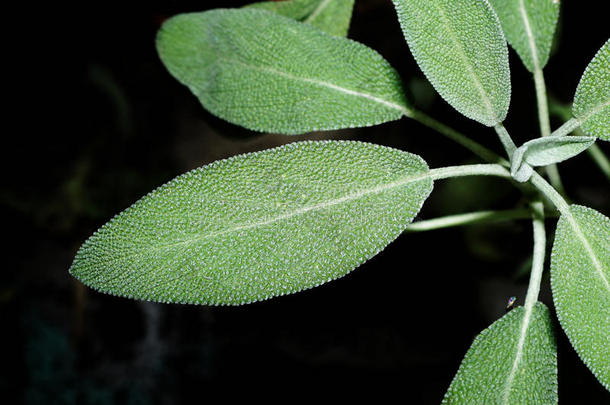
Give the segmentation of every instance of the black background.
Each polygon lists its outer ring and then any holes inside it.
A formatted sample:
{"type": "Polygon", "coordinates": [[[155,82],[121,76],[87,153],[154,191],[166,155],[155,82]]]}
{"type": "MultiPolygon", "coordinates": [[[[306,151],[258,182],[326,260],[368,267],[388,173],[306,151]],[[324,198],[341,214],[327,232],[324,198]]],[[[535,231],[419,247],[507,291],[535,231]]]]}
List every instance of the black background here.
{"type": "MultiPolygon", "coordinates": [[[[139,8],[103,2],[64,10],[43,10],[6,17],[17,25],[5,39],[13,54],[6,64],[15,74],[7,85],[18,87],[12,99],[4,137],[1,198],[7,265],[0,274],[0,306],[4,340],[0,390],[9,403],[48,404],[174,404],[244,399],[286,403],[297,398],[349,400],[374,396],[378,402],[439,403],[475,335],[503,314],[507,298],[515,294],[522,305],[527,285],[527,261],[532,247],[529,221],[403,235],[380,254],[343,279],[299,294],[235,308],[151,304],[94,293],[71,278],[67,271],[76,250],[93,231],[151,189],[188,170],[225,157],[303,139],[356,139],[396,147],[421,155],[433,167],[476,162],[469,152],[415,122],[405,119],[370,128],[318,133],[295,137],[253,133],[217,119],[204,110],[190,92],[171,77],[159,61],[154,46],[155,34],[163,20],[177,13],[243,5],[245,1],[206,1],[146,4],[139,8]]],[[[432,91],[409,53],[390,1],[357,0],[349,37],[376,49],[399,71],[421,108],[499,152],[501,148],[493,131],[460,116],[432,91]]],[[[602,2],[566,2],[562,6],[558,45],[545,70],[549,92],[563,103],[569,103],[585,66],[608,37],[607,15],[602,2]]],[[[494,179],[471,178],[439,182],[420,214],[420,219],[473,210],[511,208],[526,203],[505,181],[494,179]]],[[[579,359],[556,322],[559,360],[559,396],[561,404],[607,403],[608,394],[579,359]]],[[[585,153],[559,166],[571,199],[609,214],[610,194],[607,182],[585,153]]],[[[519,144],[538,135],[532,78],[511,50],[512,104],[505,125],[519,144]]],[[[553,310],[547,275],[540,298],[553,310]]],[[[555,220],[547,221],[550,241],[555,220]]]]}

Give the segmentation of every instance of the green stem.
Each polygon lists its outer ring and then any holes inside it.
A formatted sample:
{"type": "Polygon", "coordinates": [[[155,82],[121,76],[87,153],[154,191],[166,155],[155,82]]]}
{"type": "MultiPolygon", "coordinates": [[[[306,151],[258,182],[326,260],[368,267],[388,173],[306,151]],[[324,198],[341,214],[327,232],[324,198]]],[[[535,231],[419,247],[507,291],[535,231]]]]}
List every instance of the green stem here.
{"type": "Polygon", "coordinates": [[[603,152],[597,144],[593,144],[587,151],[591,157],[601,170],[610,182],[610,162],[603,152]]]}
{"type": "Polygon", "coordinates": [[[530,177],[530,182],[544,195],[553,203],[560,213],[564,214],[567,213],[569,214],[569,205],[566,201],[544,178],[534,171],[531,178],[530,177]]]}
{"type": "Polygon", "coordinates": [[[509,158],[511,160],[514,153],[517,148],[514,142],[505,128],[502,123],[498,123],[494,128],[498,135],[509,158]]]}
{"type": "Polygon", "coordinates": [[[580,126],[580,122],[575,118],[572,118],[567,121],[560,127],[551,134],[551,136],[566,136],[580,126]]]}
{"type": "MultiPolygon", "coordinates": [[[[551,104],[552,108],[552,113],[567,121],[551,135],[554,136],[558,133],[562,136],[562,132],[570,128],[575,123],[567,124],[574,119],[579,125],[579,123],[576,119],[572,117],[571,108],[560,104],[558,101],[551,104]]],[[[598,145],[594,144],[586,151],[606,177],[610,182],[610,162],[598,145]]],[[[571,130],[574,130],[577,136],[585,136],[581,129],[577,126],[571,130]]]]}
{"type": "Polygon", "coordinates": [[[415,222],[407,226],[405,232],[419,232],[446,228],[459,226],[491,223],[530,218],[532,214],[531,209],[514,209],[512,210],[490,210],[452,215],[415,222]]]}
{"type": "Polygon", "coordinates": [[[552,164],[545,167],[546,172],[550,180],[553,185],[562,195],[566,195],[565,189],[564,187],[559,173],[557,164],[552,164]]]}
{"type": "Polygon", "coordinates": [[[507,160],[480,144],[467,137],[467,136],[440,122],[421,111],[413,109],[408,116],[426,126],[435,130],[443,135],[473,152],[474,154],[491,163],[497,163],[508,167],[509,163],[507,160]]]}
{"type": "MultiPolygon", "coordinates": [[[[535,84],[540,128],[541,135],[544,137],[551,135],[546,87],[542,69],[538,68],[534,72],[534,80],[535,84]]],[[[565,195],[565,192],[558,169],[556,164],[553,164],[546,167],[545,169],[553,185],[561,194],[565,195]]]]}
{"type": "Polygon", "coordinates": [[[542,69],[539,68],[534,71],[534,79],[536,92],[538,112],[539,120],[540,130],[542,137],[551,135],[550,123],[547,98],[546,91],[546,87],[544,77],[542,69]]]}
{"type": "Polygon", "coordinates": [[[435,180],[457,177],[479,175],[496,176],[511,179],[510,173],[504,166],[497,164],[477,164],[473,165],[465,165],[444,167],[435,169],[431,169],[426,177],[435,180]]]}
{"type": "Polygon", "coordinates": [[[531,211],[533,226],[533,235],[534,243],[532,265],[529,284],[525,301],[525,308],[526,312],[530,312],[535,304],[538,300],[538,298],[544,265],[545,252],[546,248],[546,234],[544,222],[544,207],[541,201],[536,201],[531,204],[531,211]]]}

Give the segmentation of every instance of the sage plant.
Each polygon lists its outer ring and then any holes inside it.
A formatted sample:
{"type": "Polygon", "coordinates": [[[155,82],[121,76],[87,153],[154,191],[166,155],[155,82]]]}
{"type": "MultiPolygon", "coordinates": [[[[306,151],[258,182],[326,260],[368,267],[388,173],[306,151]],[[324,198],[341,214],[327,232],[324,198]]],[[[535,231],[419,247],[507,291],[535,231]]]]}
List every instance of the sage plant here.
{"type": "Polygon", "coordinates": [[[561,127],[551,131],[543,70],[548,60],[560,6],[558,0],[393,0],[408,47],[423,73],[443,99],[464,116],[492,129],[498,136],[507,155],[503,157],[417,109],[406,95],[398,72],[372,48],[346,38],[354,0],[291,0],[255,4],[239,9],[222,9],[178,15],[166,21],[158,33],[157,50],[169,73],[191,90],[206,110],[223,119],[252,130],[292,135],[318,131],[370,126],[406,117],[423,123],[473,152],[486,163],[432,168],[418,155],[370,143],[346,141],[305,141],[219,161],[179,176],[148,194],[100,228],[80,247],[69,273],[97,291],[124,297],[157,302],[208,305],[241,305],[311,288],[344,276],[385,248],[405,230],[438,228],[495,218],[494,212],[472,213],[411,223],[439,180],[464,176],[496,176],[513,183],[528,200],[534,240],[530,281],[524,305],[515,307],[477,336],[445,395],[443,404],[554,404],[558,401],[556,344],[549,309],[538,300],[545,259],[547,211],[558,210],[559,216],[550,265],[553,300],[560,324],[581,359],[605,388],[610,390],[610,219],[598,211],[566,201],[556,165],[588,149],[608,176],[608,162],[594,142],[610,140],[610,41],[606,40],[587,67],[576,90],[570,115],[561,127]],[[503,124],[512,100],[507,40],[533,76],[541,135],[517,147],[503,124]]]}

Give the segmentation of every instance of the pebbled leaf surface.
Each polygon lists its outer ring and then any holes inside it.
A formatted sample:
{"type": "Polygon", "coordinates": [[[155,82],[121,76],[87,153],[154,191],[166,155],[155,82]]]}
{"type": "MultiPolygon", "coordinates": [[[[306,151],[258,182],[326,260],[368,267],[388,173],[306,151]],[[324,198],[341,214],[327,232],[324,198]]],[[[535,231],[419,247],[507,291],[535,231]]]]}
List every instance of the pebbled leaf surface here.
{"type": "Polygon", "coordinates": [[[173,17],[162,26],[157,39],[158,52],[163,62],[174,77],[187,86],[197,96],[204,107],[217,116],[250,129],[287,134],[300,134],[312,131],[369,126],[397,119],[409,112],[399,76],[393,68],[375,51],[361,44],[348,39],[329,35],[313,27],[267,11],[252,9],[219,9],[202,13],[184,14],[173,17]]]}
{"type": "Polygon", "coordinates": [[[376,254],[397,237],[413,219],[433,188],[426,163],[418,156],[391,148],[359,142],[322,141],[318,142],[302,142],[218,161],[180,176],[150,193],[107,223],[85,242],[78,252],[70,270],[71,274],[87,285],[99,291],[121,296],[160,302],[233,305],[248,303],[313,287],[343,276],[376,254]]]}
{"type": "Polygon", "coordinates": [[[602,47],[596,54],[587,67],[579,83],[575,94],[573,106],[573,114],[579,121],[584,132],[589,135],[598,137],[603,140],[610,141],[610,39],[608,39],[602,47]]]}
{"type": "Polygon", "coordinates": [[[443,400],[442,404],[504,404],[556,404],[558,399],[557,390],[557,363],[556,344],[550,314],[545,305],[539,302],[534,305],[528,318],[524,307],[516,307],[478,335],[466,355],[443,400]]]}
{"type": "Polygon", "coordinates": [[[404,35],[411,51],[421,69],[440,95],[457,110],[466,116],[488,126],[493,126],[503,121],[506,116],[510,101],[510,76],[507,45],[497,16],[487,1],[457,0],[393,0],[404,35]]]}
{"type": "Polygon", "coordinates": [[[515,151],[511,160],[511,174],[519,181],[527,181],[531,175],[531,170],[529,174],[523,173],[527,178],[516,176],[522,170],[527,173],[529,170],[522,167],[524,163],[534,167],[548,165],[561,162],[571,158],[579,154],[589,148],[595,141],[596,137],[578,136],[549,136],[542,138],[536,138],[525,143],[515,151]]]}
{"type": "Polygon", "coordinates": [[[347,36],[353,10],[354,0],[289,0],[285,1],[267,1],[248,5],[247,8],[256,8],[274,12],[293,19],[309,24],[326,32],[332,35],[343,36],[347,36]]]}
{"type": "Polygon", "coordinates": [[[531,72],[544,68],[548,60],[559,14],[560,2],[553,0],[489,0],[499,18],[508,43],[513,47],[526,67],[531,72]]]}
{"type": "Polygon", "coordinates": [[[571,343],[581,358],[606,389],[610,390],[610,219],[593,209],[577,205],[570,205],[569,215],[563,214],[559,220],[551,257],[551,279],[554,301],[559,320],[571,343]]]}

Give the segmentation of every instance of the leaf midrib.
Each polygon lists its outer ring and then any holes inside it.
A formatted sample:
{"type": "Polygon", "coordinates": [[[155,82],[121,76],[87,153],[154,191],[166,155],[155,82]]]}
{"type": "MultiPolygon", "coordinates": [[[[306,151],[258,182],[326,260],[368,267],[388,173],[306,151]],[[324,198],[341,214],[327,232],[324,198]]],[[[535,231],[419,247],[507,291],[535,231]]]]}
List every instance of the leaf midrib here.
{"type": "Polygon", "coordinates": [[[198,237],[177,242],[159,245],[150,246],[147,248],[141,248],[135,252],[115,258],[112,262],[129,258],[141,257],[151,252],[166,249],[171,249],[178,246],[194,244],[204,240],[240,231],[264,226],[313,211],[323,209],[361,198],[371,194],[379,193],[414,182],[434,178],[433,174],[428,171],[418,175],[406,177],[383,185],[361,190],[355,193],[349,194],[345,196],[318,203],[307,207],[301,207],[291,212],[286,213],[264,220],[251,223],[237,225],[231,228],[202,235],[198,237]]]}
{"type": "Polygon", "coordinates": [[[589,110],[581,116],[580,117],[576,117],[581,124],[581,125],[586,123],[591,117],[610,105],[610,99],[607,100],[597,105],[593,108],[589,110]]]}
{"type": "Polygon", "coordinates": [[[218,57],[217,60],[222,60],[230,63],[231,64],[238,64],[246,68],[272,74],[277,74],[290,80],[299,81],[316,85],[321,87],[325,87],[342,93],[370,100],[396,110],[406,116],[411,116],[411,111],[404,106],[381,98],[368,93],[358,91],[343,87],[333,83],[324,81],[317,79],[293,75],[289,73],[269,67],[258,66],[249,64],[237,59],[230,58],[226,57],[218,57]]]}
{"type": "Polygon", "coordinates": [[[446,27],[452,41],[456,46],[458,52],[457,52],[467,68],[469,74],[474,82],[478,92],[485,105],[485,107],[490,115],[489,118],[492,118],[496,123],[501,121],[496,115],[479,78],[472,66],[471,62],[468,58],[460,42],[457,38],[457,36],[451,25],[441,4],[437,1],[432,1],[436,6],[446,27]]]}
{"type": "Polygon", "coordinates": [[[502,404],[505,405],[509,404],[508,400],[509,400],[511,390],[515,375],[522,357],[523,353],[523,348],[527,335],[527,331],[530,323],[531,315],[535,304],[527,306],[525,308],[520,330],[519,339],[517,345],[517,350],[513,364],[505,385],[503,399],[502,404]]]}
{"type": "Polygon", "coordinates": [[[568,211],[567,219],[570,225],[577,236],[580,240],[592,262],[594,267],[599,274],[599,276],[605,284],[606,289],[610,292],[610,284],[606,277],[604,273],[600,262],[590,244],[572,213],[568,211]]]}
{"type": "Polygon", "coordinates": [[[519,9],[520,7],[520,13],[524,24],[529,46],[532,56],[532,61],[534,65],[534,70],[536,71],[540,70],[540,69],[536,46],[533,33],[529,22],[529,18],[524,4],[524,0],[520,0],[519,9]]]}
{"type": "Polygon", "coordinates": [[[319,5],[313,11],[304,21],[304,23],[310,23],[328,6],[331,0],[324,0],[319,3],[319,5]]]}

